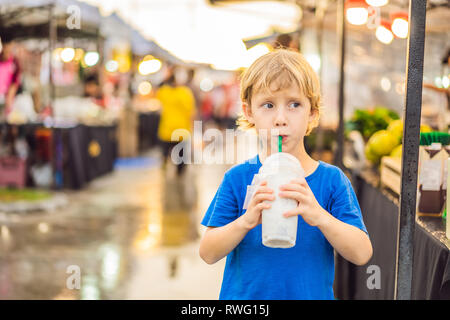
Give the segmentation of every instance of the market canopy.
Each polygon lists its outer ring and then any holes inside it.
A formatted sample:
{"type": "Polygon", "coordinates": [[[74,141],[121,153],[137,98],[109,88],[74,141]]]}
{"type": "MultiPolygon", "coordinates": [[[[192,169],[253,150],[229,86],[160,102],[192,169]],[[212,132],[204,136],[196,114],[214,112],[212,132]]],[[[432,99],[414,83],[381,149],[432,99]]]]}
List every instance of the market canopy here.
{"type": "Polygon", "coordinates": [[[174,64],[184,64],[184,62],[171,54],[166,50],[163,49],[153,41],[147,39],[138,31],[124,21],[118,14],[114,12],[110,15],[101,19],[101,25],[100,27],[101,33],[105,38],[107,47],[122,47],[129,46],[134,55],[142,56],[151,54],[158,58],[168,61],[174,64]]]}
{"type": "MultiPolygon", "coordinates": [[[[80,10],[82,12],[81,19],[85,22],[93,24],[97,24],[101,17],[100,13],[97,7],[90,5],[86,3],[75,0],[1,0],[2,8],[2,12],[7,12],[12,9],[23,8],[31,8],[42,7],[46,6],[53,5],[55,9],[57,14],[67,13],[67,8],[71,6],[77,6],[80,10]]],[[[15,18],[15,20],[25,24],[32,24],[42,20],[44,17],[41,15],[35,15],[34,17],[30,17],[19,19],[15,18]]]]}
{"type": "Polygon", "coordinates": [[[50,16],[56,21],[58,37],[84,38],[97,37],[99,33],[98,26],[101,17],[99,10],[94,6],[74,0],[2,0],[2,10],[0,13],[0,20],[1,32],[15,38],[45,38],[49,36],[50,16]],[[67,28],[67,20],[72,14],[69,8],[79,10],[80,28],[67,28]]]}
{"type": "Polygon", "coordinates": [[[187,0],[169,1],[151,0],[117,1],[83,0],[85,2],[98,6],[103,14],[108,14],[115,11],[144,36],[153,40],[165,50],[183,61],[210,64],[219,69],[232,70],[242,66],[247,48],[242,40],[272,35],[275,30],[281,33],[291,32],[299,29],[302,13],[300,7],[293,3],[274,1],[257,1],[250,3],[240,3],[219,7],[210,5],[207,0],[187,0]]]}

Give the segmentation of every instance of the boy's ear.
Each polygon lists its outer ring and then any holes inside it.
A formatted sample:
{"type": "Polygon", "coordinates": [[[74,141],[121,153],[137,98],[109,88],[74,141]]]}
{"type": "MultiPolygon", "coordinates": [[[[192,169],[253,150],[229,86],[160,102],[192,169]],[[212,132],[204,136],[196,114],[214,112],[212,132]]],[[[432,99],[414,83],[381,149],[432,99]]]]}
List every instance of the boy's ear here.
{"type": "Polygon", "coordinates": [[[309,122],[313,122],[318,120],[320,114],[318,109],[313,109],[310,111],[309,122]]]}
{"type": "Polygon", "coordinates": [[[242,105],[242,109],[245,116],[248,121],[252,124],[254,124],[254,122],[251,107],[248,103],[243,102],[242,105]]]}

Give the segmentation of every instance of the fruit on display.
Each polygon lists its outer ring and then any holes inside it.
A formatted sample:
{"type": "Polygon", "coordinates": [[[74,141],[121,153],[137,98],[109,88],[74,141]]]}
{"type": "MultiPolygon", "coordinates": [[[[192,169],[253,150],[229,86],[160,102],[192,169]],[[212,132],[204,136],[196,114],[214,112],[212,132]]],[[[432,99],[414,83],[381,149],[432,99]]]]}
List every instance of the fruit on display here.
{"type": "MultiPolygon", "coordinates": [[[[390,156],[396,158],[402,158],[403,121],[399,119],[390,122],[386,130],[381,130],[374,133],[370,138],[367,143],[366,148],[366,158],[373,164],[379,164],[381,157],[386,156],[390,156]]],[[[423,123],[420,128],[420,133],[427,133],[433,131],[431,127],[423,123]]]]}
{"type": "Polygon", "coordinates": [[[399,145],[393,149],[390,155],[392,157],[397,158],[401,158],[402,156],[402,146],[401,144],[399,145]]]}
{"type": "Polygon", "coordinates": [[[403,132],[403,124],[402,120],[398,119],[397,120],[393,120],[389,125],[387,129],[396,140],[398,144],[402,142],[403,132]]]}
{"type": "Polygon", "coordinates": [[[378,163],[380,159],[380,157],[374,154],[371,149],[369,145],[366,145],[365,150],[365,155],[367,159],[368,160],[372,163],[378,163]]]}
{"type": "MultiPolygon", "coordinates": [[[[400,144],[402,142],[403,134],[403,121],[399,119],[397,120],[393,120],[389,125],[387,129],[390,132],[396,137],[397,137],[400,144]]],[[[420,125],[420,132],[423,133],[428,133],[433,131],[431,127],[425,124],[420,125]]]]}
{"type": "Polygon", "coordinates": [[[398,145],[397,137],[396,137],[390,132],[386,130],[380,130],[372,135],[369,140],[368,143],[372,152],[376,155],[381,156],[390,154],[394,148],[398,145]]]}
{"type": "Polygon", "coordinates": [[[423,133],[429,133],[433,131],[431,127],[425,124],[422,124],[420,128],[420,132],[423,133]]]}
{"type": "Polygon", "coordinates": [[[366,109],[356,109],[350,121],[346,121],[346,131],[347,133],[353,130],[356,130],[360,132],[366,140],[370,138],[374,133],[380,130],[385,130],[392,121],[399,119],[399,115],[394,111],[382,106],[377,106],[372,108],[366,109]]]}
{"type": "Polygon", "coordinates": [[[368,160],[375,164],[376,164],[380,161],[382,156],[389,155],[393,150],[399,143],[398,137],[393,134],[387,130],[381,130],[376,132],[372,135],[367,143],[365,153],[368,160]]]}
{"type": "MultiPolygon", "coordinates": [[[[401,158],[402,154],[403,122],[396,112],[382,106],[377,106],[367,109],[356,109],[350,121],[347,121],[345,125],[345,131],[347,135],[354,130],[359,131],[366,142],[365,151],[365,155],[368,161],[375,165],[380,164],[382,156],[388,156],[401,158]]],[[[433,132],[432,128],[423,123],[420,127],[420,133],[433,132]]]]}

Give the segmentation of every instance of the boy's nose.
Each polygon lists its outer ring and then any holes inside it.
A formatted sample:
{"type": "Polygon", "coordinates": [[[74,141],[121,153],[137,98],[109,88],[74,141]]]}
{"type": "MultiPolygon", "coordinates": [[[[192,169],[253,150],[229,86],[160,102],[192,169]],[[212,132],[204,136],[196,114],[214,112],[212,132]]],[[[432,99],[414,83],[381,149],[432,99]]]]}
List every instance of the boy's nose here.
{"type": "Polygon", "coordinates": [[[275,127],[282,127],[287,125],[287,118],[282,109],[282,108],[280,108],[281,110],[278,111],[276,116],[275,123],[275,127]]]}

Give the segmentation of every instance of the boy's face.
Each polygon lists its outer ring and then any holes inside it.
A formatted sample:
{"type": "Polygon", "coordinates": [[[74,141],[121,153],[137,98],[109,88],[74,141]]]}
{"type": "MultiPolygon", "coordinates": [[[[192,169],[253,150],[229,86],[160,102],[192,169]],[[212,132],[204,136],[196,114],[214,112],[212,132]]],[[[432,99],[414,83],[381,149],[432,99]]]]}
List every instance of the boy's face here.
{"type": "MultiPolygon", "coordinates": [[[[290,153],[295,155],[304,148],[303,144],[303,140],[308,128],[308,123],[318,116],[317,112],[311,112],[311,105],[309,99],[304,95],[299,87],[295,84],[275,91],[276,87],[270,86],[271,90],[255,92],[252,97],[251,102],[251,106],[244,104],[243,110],[249,122],[253,123],[259,137],[261,130],[266,129],[268,140],[266,141],[269,154],[272,154],[271,145],[274,141],[278,141],[276,138],[271,142],[271,130],[274,129],[278,130],[279,134],[283,136],[282,151],[290,153]]],[[[277,131],[272,131],[274,135],[277,131]]],[[[273,148],[277,148],[275,143],[273,148]]]]}

